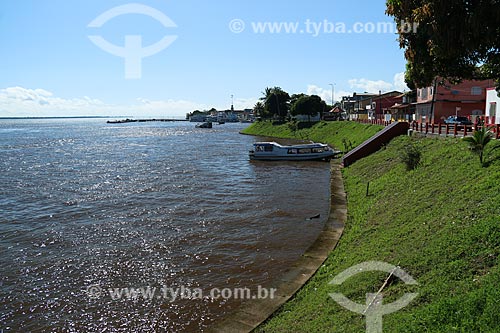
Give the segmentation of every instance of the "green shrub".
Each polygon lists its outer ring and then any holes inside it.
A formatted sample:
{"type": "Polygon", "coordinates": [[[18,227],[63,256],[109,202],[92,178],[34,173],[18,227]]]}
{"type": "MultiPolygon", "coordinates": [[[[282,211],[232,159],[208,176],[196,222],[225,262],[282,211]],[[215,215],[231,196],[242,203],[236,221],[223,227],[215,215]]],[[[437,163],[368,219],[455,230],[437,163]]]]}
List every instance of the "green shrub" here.
{"type": "Polygon", "coordinates": [[[420,147],[419,147],[415,141],[410,141],[409,143],[404,146],[400,154],[400,158],[403,163],[405,163],[407,171],[414,170],[421,164],[421,162],[422,152],[420,147]]]}
{"type": "Polygon", "coordinates": [[[486,151],[486,146],[493,140],[494,136],[492,132],[487,128],[483,126],[482,128],[474,131],[472,136],[463,138],[463,140],[468,143],[469,147],[470,147],[471,151],[477,154],[479,158],[481,166],[486,166],[484,159],[486,151]]]}
{"type": "Polygon", "coordinates": [[[350,151],[351,149],[352,151],[353,146],[352,142],[348,139],[343,137],[342,142],[344,149],[344,153],[346,153],[350,151]]]}

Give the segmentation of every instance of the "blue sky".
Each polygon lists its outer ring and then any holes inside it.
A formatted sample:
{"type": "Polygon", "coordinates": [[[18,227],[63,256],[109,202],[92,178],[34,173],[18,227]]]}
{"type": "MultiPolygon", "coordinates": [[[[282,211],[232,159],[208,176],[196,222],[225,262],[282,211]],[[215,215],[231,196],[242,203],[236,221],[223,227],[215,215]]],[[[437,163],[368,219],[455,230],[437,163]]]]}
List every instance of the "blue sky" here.
{"type": "Polygon", "coordinates": [[[405,61],[395,33],[370,33],[371,28],[382,22],[393,22],[385,13],[385,1],[347,0],[245,1],[213,0],[146,0],[136,2],[117,0],[1,0],[0,5],[0,40],[2,47],[0,54],[0,117],[23,116],[123,115],[132,116],[183,116],[194,109],[229,108],[233,94],[236,108],[252,108],[266,86],[279,86],[290,93],[318,94],[329,103],[331,99],[331,83],[335,83],[335,98],[354,92],[373,92],[405,89],[402,77],[405,61]],[[105,52],[88,38],[97,35],[113,45],[123,46],[127,35],[141,35],[143,48],[154,44],[166,36],[177,36],[167,48],[141,59],[140,77],[133,79],[125,78],[125,58],[105,52]],[[99,27],[88,27],[99,15],[119,6],[123,8],[149,8],[169,18],[176,26],[166,26],[157,18],[139,13],[122,14],[110,19],[99,27]],[[356,33],[352,31],[356,22],[356,29],[369,31],[356,33]],[[276,30],[271,32],[271,23],[276,30]]]}

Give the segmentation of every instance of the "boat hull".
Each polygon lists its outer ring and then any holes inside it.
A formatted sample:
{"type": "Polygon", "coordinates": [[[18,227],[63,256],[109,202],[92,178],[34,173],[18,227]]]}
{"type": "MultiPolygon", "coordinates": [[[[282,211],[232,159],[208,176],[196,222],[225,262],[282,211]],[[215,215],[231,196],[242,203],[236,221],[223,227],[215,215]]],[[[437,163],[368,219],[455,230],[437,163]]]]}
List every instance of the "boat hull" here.
{"type": "Polygon", "coordinates": [[[198,128],[212,128],[212,124],[211,122],[207,122],[205,123],[196,125],[195,127],[198,128]]]}
{"type": "Polygon", "coordinates": [[[330,154],[325,154],[314,156],[296,156],[292,157],[288,156],[257,156],[254,154],[250,153],[249,158],[250,156],[250,160],[271,161],[330,161],[335,155],[334,153],[330,154]]]}
{"type": "Polygon", "coordinates": [[[254,144],[254,149],[249,152],[249,157],[251,160],[272,161],[305,161],[324,160],[329,161],[341,152],[332,150],[328,145],[319,143],[302,144],[285,146],[279,144],[275,142],[258,142],[254,144]]]}

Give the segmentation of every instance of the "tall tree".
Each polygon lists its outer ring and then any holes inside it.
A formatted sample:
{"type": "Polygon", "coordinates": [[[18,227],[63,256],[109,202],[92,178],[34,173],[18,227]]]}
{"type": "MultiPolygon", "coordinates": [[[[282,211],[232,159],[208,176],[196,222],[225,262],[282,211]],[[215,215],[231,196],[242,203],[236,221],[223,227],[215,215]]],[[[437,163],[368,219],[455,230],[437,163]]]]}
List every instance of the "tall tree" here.
{"type": "Polygon", "coordinates": [[[292,108],[295,103],[302,97],[307,97],[309,96],[303,93],[298,93],[300,94],[292,94],[291,98],[290,99],[290,108],[292,108]]]}
{"type": "Polygon", "coordinates": [[[310,117],[318,114],[319,112],[320,114],[326,109],[326,104],[319,96],[315,95],[307,96],[308,95],[303,95],[296,100],[292,105],[291,110],[291,114],[295,116],[298,115],[307,115],[310,123],[310,117]]]}
{"type": "Polygon", "coordinates": [[[288,93],[283,90],[279,87],[269,88],[268,86],[263,93],[264,95],[261,99],[264,103],[264,108],[266,115],[272,117],[276,117],[281,120],[285,118],[289,111],[289,105],[290,97],[288,93]]]}
{"type": "Polygon", "coordinates": [[[400,47],[405,49],[405,56],[408,62],[405,75],[406,82],[410,88],[430,86],[435,77],[439,76],[453,82],[462,79],[495,79],[497,86],[497,90],[500,90],[500,16],[500,1],[496,0],[386,0],[387,8],[387,13],[395,18],[396,23],[400,24],[404,22],[410,24],[413,29],[408,26],[400,26],[399,35],[400,47]]]}

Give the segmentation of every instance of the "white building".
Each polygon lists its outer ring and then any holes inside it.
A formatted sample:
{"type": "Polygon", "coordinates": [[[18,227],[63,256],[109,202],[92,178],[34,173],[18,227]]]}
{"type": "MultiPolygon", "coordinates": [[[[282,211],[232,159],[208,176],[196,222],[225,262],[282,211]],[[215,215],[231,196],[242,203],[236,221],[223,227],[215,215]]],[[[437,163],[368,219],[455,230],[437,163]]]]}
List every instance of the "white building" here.
{"type": "Polygon", "coordinates": [[[296,121],[303,122],[311,121],[312,122],[316,122],[321,120],[320,112],[319,114],[318,112],[315,116],[311,116],[300,114],[292,118],[296,120],[296,121]]]}
{"type": "Polygon", "coordinates": [[[499,110],[500,104],[500,97],[498,97],[497,91],[493,88],[488,88],[486,94],[486,100],[485,115],[489,118],[489,122],[493,124],[500,124],[500,114],[496,114],[499,110]]]}

